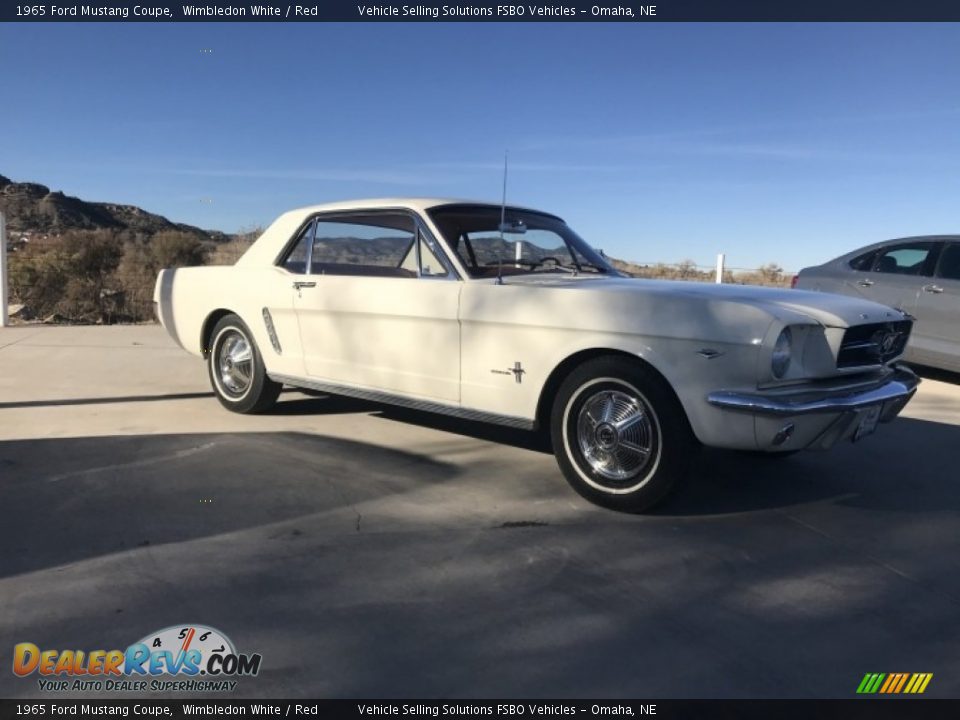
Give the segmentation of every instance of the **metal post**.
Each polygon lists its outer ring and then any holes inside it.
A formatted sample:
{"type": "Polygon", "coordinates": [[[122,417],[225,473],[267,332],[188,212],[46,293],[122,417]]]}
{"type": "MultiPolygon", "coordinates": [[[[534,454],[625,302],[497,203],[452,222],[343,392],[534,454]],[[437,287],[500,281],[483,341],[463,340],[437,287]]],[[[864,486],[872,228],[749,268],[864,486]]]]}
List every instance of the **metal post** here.
{"type": "Polygon", "coordinates": [[[715,282],[722,285],[723,281],[723,276],[725,260],[725,253],[721,253],[717,255],[716,278],[715,282]]]}
{"type": "Polygon", "coordinates": [[[8,309],[8,287],[7,264],[7,239],[5,217],[4,213],[0,212],[0,327],[7,327],[9,324],[8,309]]]}

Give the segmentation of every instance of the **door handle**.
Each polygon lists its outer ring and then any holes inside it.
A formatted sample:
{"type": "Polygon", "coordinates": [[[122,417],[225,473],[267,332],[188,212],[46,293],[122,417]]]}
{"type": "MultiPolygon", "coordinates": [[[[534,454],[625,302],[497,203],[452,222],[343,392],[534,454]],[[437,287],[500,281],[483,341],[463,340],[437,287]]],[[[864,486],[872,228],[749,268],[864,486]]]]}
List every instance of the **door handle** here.
{"type": "Polygon", "coordinates": [[[862,287],[870,287],[874,285],[874,281],[868,279],[864,279],[857,282],[858,285],[862,287]]]}
{"type": "Polygon", "coordinates": [[[944,292],[944,290],[941,286],[934,284],[930,284],[923,286],[922,291],[930,293],[939,294],[944,292]]]}
{"type": "Polygon", "coordinates": [[[293,284],[293,288],[299,291],[303,288],[311,288],[316,286],[316,281],[294,281],[293,284]]]}

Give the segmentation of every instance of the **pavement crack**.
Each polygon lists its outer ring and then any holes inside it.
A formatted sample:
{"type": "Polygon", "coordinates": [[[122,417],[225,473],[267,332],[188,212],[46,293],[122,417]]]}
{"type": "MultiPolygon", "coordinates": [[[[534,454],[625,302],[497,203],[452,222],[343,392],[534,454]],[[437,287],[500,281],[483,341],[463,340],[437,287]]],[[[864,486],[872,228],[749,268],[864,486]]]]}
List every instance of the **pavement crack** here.
{"type": "Polygon", "coordinates": [[[960,604],[960,599],[952,594],[936,587],[932,587],[918,578],[902,570],[872,554],[864,551],[851,544],[838,539],[827,532],[786,512],[779,511],[782,516],[805,529],[818,535],[832,543],[864,558],[870,562],[892,573],[926,591],[939,595],[954,604],[960,604]]]}
{"type": "Polygon", "coordinates": [[[0,351],[18,344],[26,340],[39,334],[39,332],[34,332],[18,339],[0,346],[0,351]]]}
{"type": "Polygon", "coordinates": [[[549,523],[540,521],[535,521],[526,520],[522,521],[508,521],[494,527],[497,529],[525,528],[536,527],[545,527],[549,526],[549,523]]]}
{"type": "Polygon", "coordinates": [[[51,483],[58,482],[63,480],[91,475],[113,470],[122,470],[132,468],[148,466],[184,458],[210,449],[215,446],[218,442],[207,443],[160,456],[133,461],[77,470],[52,476],[46,480],[51,483]]]}

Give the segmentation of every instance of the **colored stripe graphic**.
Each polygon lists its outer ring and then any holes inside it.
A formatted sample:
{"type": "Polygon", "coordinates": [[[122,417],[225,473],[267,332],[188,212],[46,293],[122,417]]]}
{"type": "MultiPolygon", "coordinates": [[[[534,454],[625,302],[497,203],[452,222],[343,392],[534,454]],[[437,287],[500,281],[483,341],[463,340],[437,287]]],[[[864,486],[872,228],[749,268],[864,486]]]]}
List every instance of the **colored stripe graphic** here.
{"type": "Polygon", "coordinates": [[[932,677],[932,673],[916,673],[913,677],[904,692],[912,694],[919,694],[924,692],[932,677]]]}
{"type": "Polygon", "coordinates": [[[866,673],[856,690],[856,694],[920,694],[924,693],[932,678],[933,673],[866,673]]]}
{"type": "Polygon", "coordinates": [[[901,677],[901,673],[892,673],[887,678],[880,689],[879,692],[883,694],[890,693],[899,681],[901,677]]]}
{"type": "Polygon", "coordinates": [[[879,688],[881,683],[886,676],[884,673],[867,673],[858,688],[857,692],[861,694],[874,694],[879,688]]]}
{"type": "Polygon", "coordinates": [[[900,693],[909,676],[907,673],[902,673],[900,680],[897,684],[895,688],[893,688],[891,692],[900,693]]]}

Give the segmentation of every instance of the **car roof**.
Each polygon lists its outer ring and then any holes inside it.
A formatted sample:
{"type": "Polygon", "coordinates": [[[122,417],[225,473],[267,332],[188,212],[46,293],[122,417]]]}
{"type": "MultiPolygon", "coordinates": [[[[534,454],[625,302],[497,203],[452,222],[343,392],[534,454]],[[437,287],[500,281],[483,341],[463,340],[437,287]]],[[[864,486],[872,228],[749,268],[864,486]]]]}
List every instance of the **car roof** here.
{"type": "MultiPolygon", "coordinates": [[[[420,213],[442,206],[478,206],[500,208],[500,204],[473,200],[441,198],[389,197],[347,200],[303,207],[285,212],[272,223],[237,262],[237,265],[248,266],[273,264],[276,259],[296,231],[311,215],[324,212],[402,209],[420,213]]],[[[538,213],[559,220],[557,216],[537,210],[508,204],[509,209],[538,213]]]]}
{"type": "Polygon", "coordinates": [[[896,238],[883,241],[879,244],[897,243],[907,241],[927,241],[950,240],[960,240],[960,234],[933,234],[929,235],[909,236],[906,237],[896,238]]]}
{"type": "Polygon", "coordinates": [[[873,243],[856,248],[832,259],[827,263],[836,263],[887,247],[893,245],[910,242],[930,242],[945,241],[949,242],[960,241],[960,234],[933,234],[929,235],[908,236],[878,241],[873,243]]]}
{"type": "MultiPolygon", "coordinates": [[[[345,200],[297,208],[294,212],[311,213],[337,211],[392,208],[403,208],[421,212],[441,206],[452,205],[475,205],[500,208],[501,203],[467,199],[419,197],[383,197],[345,200]]],[[[534,208],[510,204],[506,206],[514,210],[529,211],[547,215],[556,216],[534,208]]]]}

